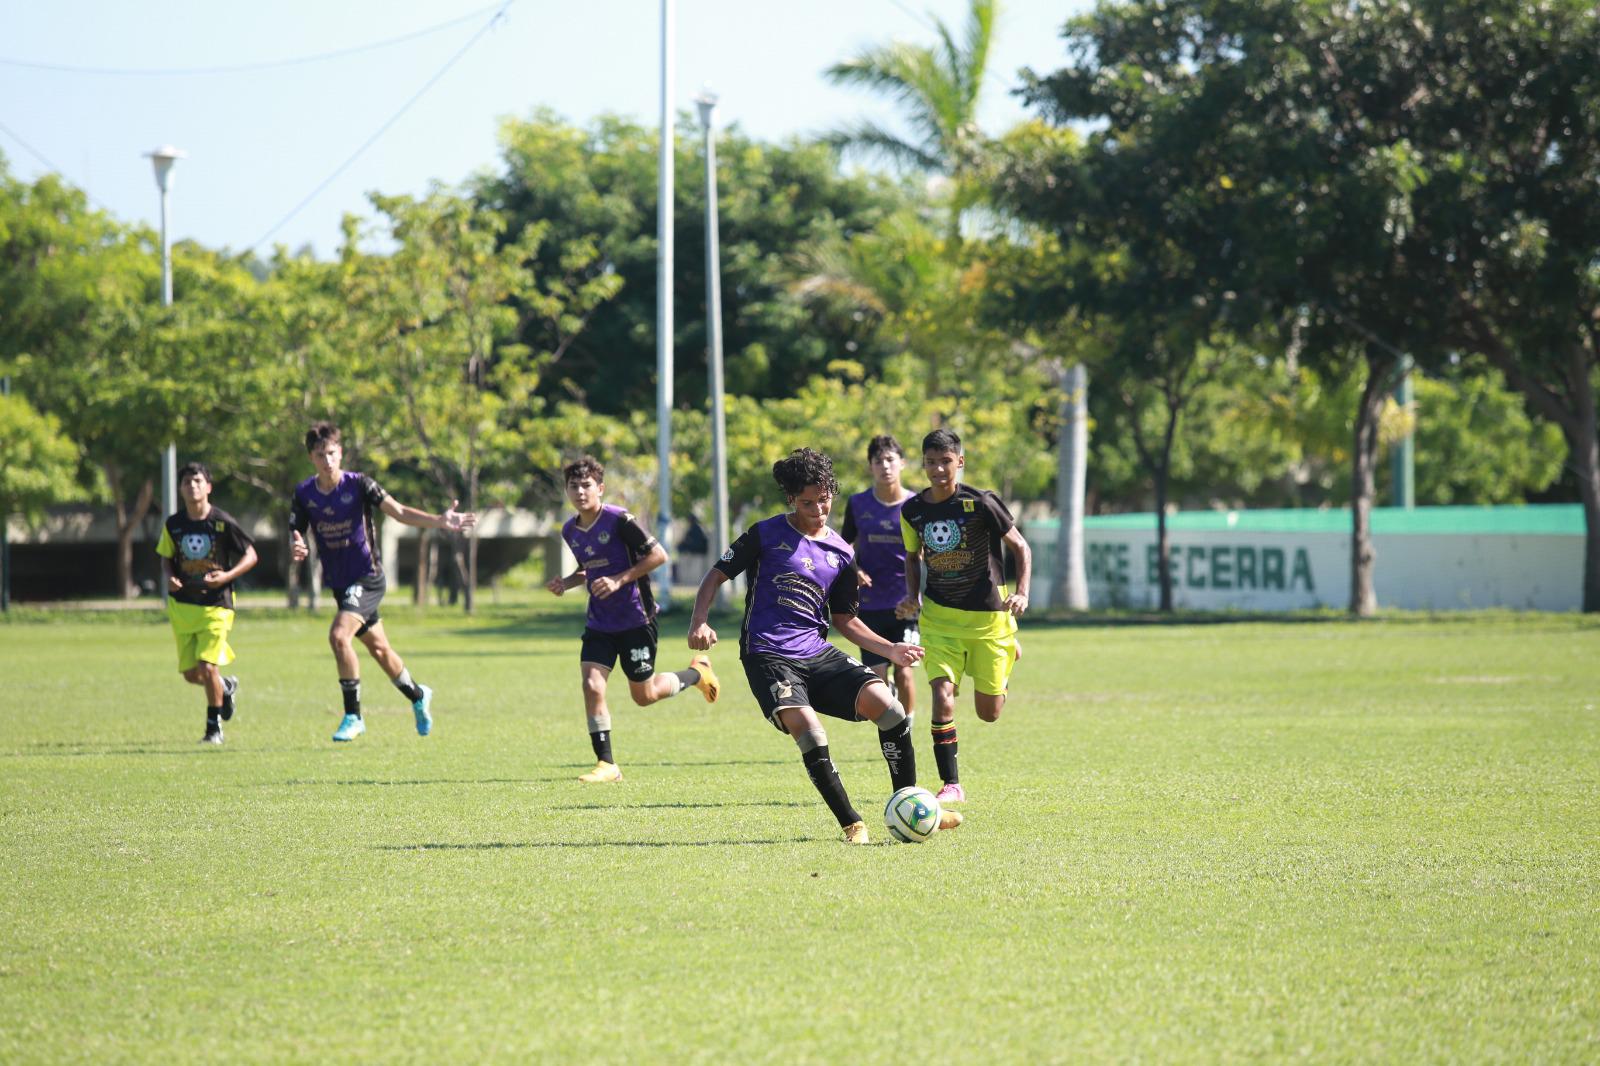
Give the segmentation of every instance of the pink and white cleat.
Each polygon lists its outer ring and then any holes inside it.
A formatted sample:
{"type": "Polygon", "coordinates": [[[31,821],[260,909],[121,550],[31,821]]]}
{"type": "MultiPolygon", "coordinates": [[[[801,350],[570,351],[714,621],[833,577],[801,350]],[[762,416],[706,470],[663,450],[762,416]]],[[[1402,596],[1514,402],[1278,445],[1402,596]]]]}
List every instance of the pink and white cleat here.
{"type": "Polygon", "coordinates": [[[963,787],[959,782],[946,782],[935,796],[941,805],[952,803],[958,803],[965,802],[966,798],[963,787]]]}

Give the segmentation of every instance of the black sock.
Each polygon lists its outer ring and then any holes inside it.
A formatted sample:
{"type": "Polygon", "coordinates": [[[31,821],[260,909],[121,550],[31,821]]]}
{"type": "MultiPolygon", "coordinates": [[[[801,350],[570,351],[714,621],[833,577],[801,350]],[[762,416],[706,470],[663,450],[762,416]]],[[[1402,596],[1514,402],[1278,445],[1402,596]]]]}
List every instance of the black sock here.
{"type": "Polygon", "coordinates": [[[682,683],[680,687],[680,692],[687,690],[698,684],[701,679],[701,675],[698,669],[690,667],[683,670],[673,672],[679,679],[682,683]]]}
{"type": "Polygon", "coordinates": [[[823,745],[803,754],[803,761],[810,779],[842,827],[861,821],[861,816],[851,805],[843,785],[832,762],[827,745],[823,745]]]}
{"type": "Polygon", "coordinates": [[[946,783],[957,783],[959,779],[957,759],[957,732],[955,722],[946,723],[932,722],[932,730],[935,758],[941,780],[946,783]]]}
{"type": "Polygon", "coordinates": [[[222,713],[222,707],[207,707],[207,719],[206,730],[208,734],[215,731],[220,731],[221,726],[220,721],[222,713]]]}
{"type": "Polygon", "coordinates": [[[614,764],[611,742],[611,732],[608,728],[590,733],[591,742],[596,758],[600,761],[614,764]]]}
{"type": "Polygon", "coordinates": [[[345,714],[361,717],[360,696],[360,679],[340,679],[345,714]]]}
{"type": "Polygon", "coordinates": [[[911,720],[908,716],[896,726],[886,731],[880,731],[880,746],[889,769],[893,791],[916,785],[917,780],[914,749],[911,737],[911,720]]]}
{"type": "Polygon", "coordinates": [[[394,685],[409,701],[414,702],[422,698],[423,694],[420,685],[413,680],[408,670],[403,670],[399,677],[392,679],[394,685]]]}

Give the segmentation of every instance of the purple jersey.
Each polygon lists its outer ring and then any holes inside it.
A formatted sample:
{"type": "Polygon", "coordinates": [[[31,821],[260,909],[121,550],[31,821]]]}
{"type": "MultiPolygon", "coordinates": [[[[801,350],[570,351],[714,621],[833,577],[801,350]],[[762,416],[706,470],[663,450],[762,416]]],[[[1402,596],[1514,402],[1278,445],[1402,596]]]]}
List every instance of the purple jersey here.
{"type": "Polygon", "coordinates": [[[888,505],[877,499],[872,489],[848,497],[841,536],[856,549],[856,564],[872,582],[862,591],[860,607],[865,611],[893,610],[907,597],[905,573],[907,555],[900,529],[900,514],[903,500],[888,505]]]}
{"type": "Polygon", "coordinates": [[[303,534],[309,527],[314,534],[325,586],[342,591],[371,574],[382,575],[383,571],[372,512],[388,495],[370,476],[346,470],[330,493],[321,492],[315,475],[298,485],[293,494],[290,522],[291,528],[303,534]]]}
{"type": "Polygon", "coordinates": [[[858,614],[857,577],[853,551],[837,533],[825,527],[817,538],[806,537],[796,530],[785,513],[752,525],[714,565],[730,579],[748,571],[745,617],[740,644],[741,655],[772,654],[798,659],[810,658],[828,647],[826,639],[830,614],[858,614]]]}
{"type": "MultiPolygon", "coordinates": [[[[599,577],[615,577],[634,565],[655,547],[657,540],[642,528],[632,514],[617,505],[603,505],[593,524],[586,528],[580,527],[576,515],[563,525],[562,537],[572,552],[590,587],[599,577]]],[[[647,625],[656,614],[649,577],[645,575],[615,591],[603,600],[590,595],[587,618],[588,627],[598,632],[615,633],[647,625]]]]}

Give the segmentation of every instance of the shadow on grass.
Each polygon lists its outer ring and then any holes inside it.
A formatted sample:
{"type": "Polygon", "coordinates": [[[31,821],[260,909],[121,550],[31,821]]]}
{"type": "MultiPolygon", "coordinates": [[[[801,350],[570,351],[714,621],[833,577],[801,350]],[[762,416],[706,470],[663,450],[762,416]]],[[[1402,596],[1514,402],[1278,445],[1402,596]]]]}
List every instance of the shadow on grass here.
{"type": "Polygon", "coordinates": [[[344,779],[330,780],[308,779],[292,779],[282,782],[263,782],[251,787],[326,786],[419,786],[442,785],[515,785],[556,782],[570,780],[565,776],[553,777],[537,777],[510,779],[500,778],[478,779],[344,779]]]}
{"type": "Polygon", "coordinates": [[[680,809],[709,809],[755,807],[771,807],[808,808],[816,806],[814,802],[787,801],[770,801],[735,801],[723,803],[696,802],[630,803],[608,803],[553,805],[545,809],[567,811],[623,810],[680,809]]]}
{"type": "MultiPolygon", "coordinates": [[[[0,758],[23,758],[78,757],[89,756],[112,757],[128,755],[172,755],[215,756],[226,750],[213,745],[201,746],[198,741],[192,746],[173,748],[106,746],[68,750],[17,750],[0,753],[0,758]]],[[[48,744],[40,747],[63,749],[66,745],[48,744]]],[[[251,753],[256,753],[263,749],[251,749],[251,753]]]]}
{"type": "Polygon", "coordinates": [[[372,850],[398,852],[433,851],[479,851],[525,849],[575,848],[694,848],[736,846],[764,846],[812,842],[813,838],[796,836],[791,838],[687,841],[541,841],[519,842],[424,843],[409,845],[376,845],[372,850]]]}

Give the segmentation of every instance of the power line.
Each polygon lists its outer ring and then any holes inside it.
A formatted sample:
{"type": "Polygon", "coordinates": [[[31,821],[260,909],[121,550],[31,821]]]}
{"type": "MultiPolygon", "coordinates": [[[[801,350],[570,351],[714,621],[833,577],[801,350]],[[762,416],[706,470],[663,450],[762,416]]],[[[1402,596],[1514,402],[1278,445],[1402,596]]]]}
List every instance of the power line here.
{"type": "Polygon", "coordinates": [[[459,49],[391,116],[347,158],[292,209],[259,238],[248,246],[248,250],[256,250],[307,206],[377,141],[490,30],[501,22],[506,12],[517,0],[505,0],[497,8],[493,16],[459,49]]]}
{"type": "Polygon", "coordinates": [[[933,32],[938,33],[941,27],[927,15],[916,11],[900,0],[890,0],[891,4],[916,21],[933,32]]]}
{"type": "Polygon", "coordinates": [[[501,4],[491,4],[450,20],[395,37],[332,51],[282,59],[231,65],[182,68],[122,68],[81,66],[46,63],[0,56],[0,65],[74,74],[119,76],[178,76],[211,75],[260,71],[326,61],[390,47],[436,33],[476,19],[488,11],[504,10],[501,4]]]}
{"type": "MultiPolygon", "coordinates": [[[[46,167],[48,171],[59,176],[69,184],[73,184],[62,169],[18,134],[3,123],[0,123],[0,132],[6,135],[46,167]]],[[[110,208],[98,200],[81,185],[74,185],[84,196],[88,203],[97,209],[110,213],[110,208]]]]}

